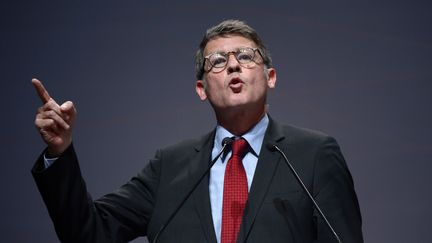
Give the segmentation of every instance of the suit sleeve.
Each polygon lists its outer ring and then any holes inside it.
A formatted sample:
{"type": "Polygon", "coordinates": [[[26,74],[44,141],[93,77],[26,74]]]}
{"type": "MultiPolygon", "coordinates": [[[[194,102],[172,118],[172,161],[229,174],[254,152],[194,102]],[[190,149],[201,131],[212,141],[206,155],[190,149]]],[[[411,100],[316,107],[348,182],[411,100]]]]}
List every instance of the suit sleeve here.
{"type": "Polygon", "coordinates": [[[158,156],[149,162],[147,166],[127,183],[114,192],[106,195],[97,200],[93,201],[86,188],[85,182],[82,177],[78,161],[72,144],[57,161],[46,170],[43,166],[43,155],[41,155],[33,168],[32,173],[55,227],[56,232],[61,242],[127,242],[139,236],[146,235],[148,223],[151,217],[155,200],[155,196],[158,187],[159,169],[158,156]]]}
{"type": "MultiPolygon", "coordinates": [[[[316,154],[315,158],[313,192],[315,199],[330,223],[338,234],[342,242],[357,243],[363,242],[362,231],[361,227],[362,221],[357,197],[354,188],[352,177],[349,171],[343,156],[337,143],[333,138],[327,137],[321,144],[316,154]]],[[[321,243],[328,242],[336,242],[334,236],[318,212],[315,209],[314,217],[317,227],[317,242],[321,243]]]]}

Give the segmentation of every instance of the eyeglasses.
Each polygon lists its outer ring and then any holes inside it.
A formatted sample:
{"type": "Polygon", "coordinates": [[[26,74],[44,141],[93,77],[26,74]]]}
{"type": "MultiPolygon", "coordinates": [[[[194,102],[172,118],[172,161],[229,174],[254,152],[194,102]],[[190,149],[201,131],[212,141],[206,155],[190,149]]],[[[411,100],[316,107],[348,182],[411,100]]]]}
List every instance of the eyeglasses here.
{"type": "Polygon", "coordinates": [[[222,71],[226,68],[230,54],[233,54],[236,59],[239,63],[241,65],[246,68],[250,68],[256,63],[257,63],[255,59],[256,55],[255,53],[258,52],[261,57],[261,54],[258,48],[240,48],[235,51],[225,52],[227,53],[221,52],[212,53],[204,57],[205,62],[204,67],[205,72],[208,72],[213,69],[214,72],[218,72],[222,71]]]}

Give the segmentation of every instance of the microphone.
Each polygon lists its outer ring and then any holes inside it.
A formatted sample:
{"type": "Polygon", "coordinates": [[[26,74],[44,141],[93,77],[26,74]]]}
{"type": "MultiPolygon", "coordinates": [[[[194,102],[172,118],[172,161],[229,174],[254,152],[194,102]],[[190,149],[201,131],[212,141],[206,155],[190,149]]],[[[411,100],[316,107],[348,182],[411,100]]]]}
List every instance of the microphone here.
{"type": "Polygon", "coordinates": [[[296,171],[288,159],[283,151],[275,144],[268,143],[266,147],[271,151],[273,151],[273,152],[277,151],[281,154],[285,161],[288,166],[301,186],[312,202],[314,206],[324,220],[326,224],[333,234],[336,239],[338,243],[342,243],[338,235],[335,231],[315,200],[314,199],[309,191],[296,171]]]}
{"type": "Polygon", "coordinates": [[[152,242],[152,243],[156,243],[159,236],[164,230],[167,226],[172,220],[184,204],[189,198],[201,182],[209,172],[210,170],[219,158],[226,150],[226,149],[230,147],[233,141],[233,139],[228,137],[225,137],[222,142],[222,147],[218,154],[216,156],[211,162],[209,166],[206,170],[201,176],[198,180],[193,186],[170,216],[164,225],[162,225],[152,242]]]}

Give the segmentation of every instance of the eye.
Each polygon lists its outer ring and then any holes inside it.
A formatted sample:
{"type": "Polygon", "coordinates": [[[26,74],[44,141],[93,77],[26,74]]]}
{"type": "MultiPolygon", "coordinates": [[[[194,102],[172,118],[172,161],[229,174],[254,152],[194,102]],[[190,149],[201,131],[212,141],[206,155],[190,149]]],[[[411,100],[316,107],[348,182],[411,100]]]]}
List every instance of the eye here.
{"type": "Polygon", "coordinates": [[[209,60],[214,67],[224,67],[226,63],[227,60],[226,59],[223,55],[216,53],[212,55],[209,58],[209,60]]]}
{"type": "Polygon", "coordinates": [[[240,49],[237,54],[237,58],[239,62],[248,62],[252,61],[254,57],[254,53],[252,49],[240,49]]]}
{"type": "Polygon", "coordinates": [[[239,53],[237,57],[239,61],[252,61],[253,56],[249,53],[239,53]]]}

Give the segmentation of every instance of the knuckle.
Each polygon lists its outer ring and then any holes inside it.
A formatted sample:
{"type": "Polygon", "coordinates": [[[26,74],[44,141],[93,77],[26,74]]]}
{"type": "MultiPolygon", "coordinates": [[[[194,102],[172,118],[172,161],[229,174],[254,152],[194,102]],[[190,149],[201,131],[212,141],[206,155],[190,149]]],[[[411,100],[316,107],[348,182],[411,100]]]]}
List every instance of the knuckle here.
{"type": "Polygon", "coordinates": [[[56,112],[52,110],[48,110],[47,112],[46,110],[46,116],[52,118],[56,116],[56,112]]]}
{"type": "Polygon", "coordinates": [[[51,127],[55,125],[55,124],[54,120],[50,119],[47,119],[46,122],[46,126],[51,127]]]}
{"type": "Polygon", "coordinates": [[[50,100],[46,103],[45,103],[43,107],[46,109],[44,110],[52,108],[53,104],[54,103],[50,100]]]}
{"type": "Polygon", "coordinates": [[[40,129],[41,128],[41,124],[37,121],[39,120],[35,120],[34,124],[35,128],[40,129]]]}
{"type": "Polygon", "coordinates": [[[47,108],[45,109],[50,109],[50,110],[54,109],[58,109],[58,104],[52,99],[51,99],[43,106],[47,108]]]}

